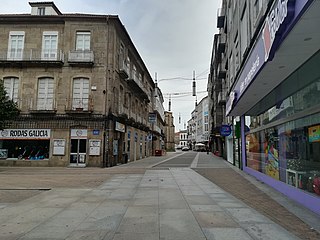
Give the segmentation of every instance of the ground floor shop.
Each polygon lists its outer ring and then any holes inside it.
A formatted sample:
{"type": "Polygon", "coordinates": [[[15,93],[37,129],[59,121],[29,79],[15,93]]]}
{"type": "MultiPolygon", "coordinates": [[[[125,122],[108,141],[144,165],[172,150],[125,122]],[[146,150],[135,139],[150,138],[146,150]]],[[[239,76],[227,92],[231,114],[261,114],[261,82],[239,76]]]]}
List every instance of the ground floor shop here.
{"type": "Polygon", "coordinates": [[[120,164],[124,164],[130,161],[136,161],[152,155],[155,149],[160,148],[162,136],[156,137],[157,133],[143,130],[112,120],[96,122],[88,121],[84,121],[79,124],[75,125],[73,121],[65,119],[63,122],[52,120],[45,122],[41,121],[41,124],[34,124],[34,122],[19,121],[11,124],[11,128],[6,128],[0,132],[0,165],[5,166],[54,166],[87,167],[111,167],[120,164]],[[35,128],[42,125],[51,128],[35,128]],[[24,126],[32,127],[34,128],[21,128],[24,126]],[[20,128],[13,128],[14,125],[20,128]]]}
{"type": "Polygon", "coordinates": [[[244,170],[308,207],[314,211],[320,214],[320,97],[320,72],[319,68],[320,58],[320,51],[302,65],[268,95],[253,107],[247,114],[251,115],[250,122],[246,121],[243,115],[242,122],[242,151],[244,170]],[[251,125],[250,131],[245,132],[244,126],[248,124],[251,125]],[[269,103],[273,101],[273,105],[269,103]]]}

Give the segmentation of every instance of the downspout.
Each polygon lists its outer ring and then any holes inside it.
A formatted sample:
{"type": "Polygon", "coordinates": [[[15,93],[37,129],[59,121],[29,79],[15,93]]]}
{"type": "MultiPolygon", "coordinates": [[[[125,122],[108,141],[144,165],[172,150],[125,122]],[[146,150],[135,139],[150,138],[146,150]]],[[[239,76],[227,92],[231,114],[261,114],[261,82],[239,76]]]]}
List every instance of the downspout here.
{"type": "Polygon", "coordinates": [[[108,99],[108,93],[109,85],[108,87],[109,79],[109,65],[108,56],[109,38],[109,17],[108,15],[106,19],[107,29],[107,35],[106,39],[107,39],[106,59],[106,89],[102,91],[105,96],[104,103],[104,124],[103,143],[103,167],[108,167],[109,165],[109,159],[108,155],[109,143],[108,144],[109,136],[109,132],[108,134],[109,128],[109,116],[107,115],[108,109],[107,111],[108,103],[107,105],[108,99]]]}

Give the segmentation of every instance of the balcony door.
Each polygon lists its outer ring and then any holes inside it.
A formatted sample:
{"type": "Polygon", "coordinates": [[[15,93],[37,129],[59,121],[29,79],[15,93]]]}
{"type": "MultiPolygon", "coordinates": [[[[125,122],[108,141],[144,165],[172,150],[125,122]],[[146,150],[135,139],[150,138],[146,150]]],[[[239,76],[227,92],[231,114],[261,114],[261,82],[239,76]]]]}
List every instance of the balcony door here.
{"type": "Polygon", "coordinates": [[[58,32],[52,32],[46,31],[43,33],[42,52],[42,60],[57,60],[57,56],[58,38],[58,32]]]}
{"type": "Polygon", "coordinates": [[[72,105],[72,109],[75,110],[79,110],[88,111],[89,109],[89,79],[85,78],[78,78],[73,80],[73,90],[72,105]]]}
{"type": "Polygon", "coordinates": [[[9,36],[8,53],[8,57],[7,55],[8,60],[22,60],[23,58],[24,40],[24,32],[22,31],[11,31],[9,36]]]}
{"type": "Polygon", "coordinates": [[[53,104],[54,102],[54,79],[52,78],[40,78],[38,82],[38,87],[37,106],[37,110],[53,110],[54,108],[53,104]]]}
{"type": "Polygon", "coordinates": [[[18,102],[18,97],[19,83],[19,79],[15,77],[7,77],[5,78],[4,79],[4,87],[6,91],[8,97],[15,102],[18,102]]]}

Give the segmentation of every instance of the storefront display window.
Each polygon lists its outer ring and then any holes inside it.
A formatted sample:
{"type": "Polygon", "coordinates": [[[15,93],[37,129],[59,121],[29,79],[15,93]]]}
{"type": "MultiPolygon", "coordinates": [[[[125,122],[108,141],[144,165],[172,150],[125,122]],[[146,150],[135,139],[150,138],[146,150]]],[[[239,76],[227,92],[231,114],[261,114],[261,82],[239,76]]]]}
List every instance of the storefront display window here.
{"type": "Polygon", "coordinates": [[[2,149],[7,149],[8,152],[7,157],[10,158],[24,160],[39,160],[48,159],[49,157],[49,151],[50,141],[48,140],[13,140],[9,141],[1,140],[0,141],[2,141],[2,149]]]}
{"type": "Polygon", "coordinates": [[[246,138],[247,146],[247,166],[283,182],[298,188],[320,195],[317,184],[320,179],[320,113],[316,114],[282,124],[277,126],[253,133],[247,134],[246,138]]]}
{"type": "Polygon", "coordinates": [[[250,133],[246,134],[246,166],[255,170],[300,189],[320,195],[320,151],[320,70],[319,66],[320,58],[320,52],[318,52],[297,70],[258,103],[249,111],[245,114],[251,116],[250,129],[250,133]]]}
{"type": "Polygon", "coordinates": [[[3,156],[2,159],[25,160],[38,160],[49,159],[50,140],[51,130],[49,129],[5,129],[0,131],[0,151],[6,152],[6,157],[3,156]]]}

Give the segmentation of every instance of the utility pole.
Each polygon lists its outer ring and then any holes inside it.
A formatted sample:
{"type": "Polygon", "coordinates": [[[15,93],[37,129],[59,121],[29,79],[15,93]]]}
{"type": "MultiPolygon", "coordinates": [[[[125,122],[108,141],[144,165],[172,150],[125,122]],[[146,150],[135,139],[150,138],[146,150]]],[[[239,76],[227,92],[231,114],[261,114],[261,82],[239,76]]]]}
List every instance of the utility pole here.
{"type": "Polygon", "coordinates": [[[191,96],[196,96],[196,86],[195,75],[195,71],[193,71],[193,78],[192,89],[193,95],[191,96]]]}

